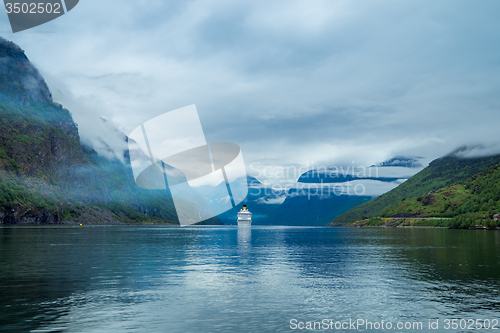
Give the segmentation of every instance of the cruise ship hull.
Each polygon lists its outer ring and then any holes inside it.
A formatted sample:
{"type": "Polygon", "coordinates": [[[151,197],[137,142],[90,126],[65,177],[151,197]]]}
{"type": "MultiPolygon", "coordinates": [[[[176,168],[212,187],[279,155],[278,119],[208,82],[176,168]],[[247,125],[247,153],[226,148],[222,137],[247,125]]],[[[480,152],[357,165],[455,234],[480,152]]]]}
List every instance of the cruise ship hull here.
{"type": "Polygon", "coordinates": [[[238,226],[251,226],[251,219],[250,221],[248,220],[238,220],[238,226]]]}

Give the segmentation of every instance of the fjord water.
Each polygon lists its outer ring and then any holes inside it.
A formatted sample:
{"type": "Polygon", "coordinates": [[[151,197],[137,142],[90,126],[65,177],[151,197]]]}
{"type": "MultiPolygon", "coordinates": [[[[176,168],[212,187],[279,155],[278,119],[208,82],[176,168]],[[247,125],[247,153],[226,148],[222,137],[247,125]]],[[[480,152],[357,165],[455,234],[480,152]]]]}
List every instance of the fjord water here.
{"type": "Polygon", "coordinates": [[[468,329],[444,330],[444,319],[500,319],[500,233],[496,231],[445,230],[439,229],[377,229],[274,227],[231,227],[96,226],[92,227],[22,227],[0,228],[0,332],[291,332],[290,320],[307,321],[363,319],[373,322],[423,322],[422,332],[428,331],[428,319],[439,319],[440,332],[464,332],[468,329]]]}

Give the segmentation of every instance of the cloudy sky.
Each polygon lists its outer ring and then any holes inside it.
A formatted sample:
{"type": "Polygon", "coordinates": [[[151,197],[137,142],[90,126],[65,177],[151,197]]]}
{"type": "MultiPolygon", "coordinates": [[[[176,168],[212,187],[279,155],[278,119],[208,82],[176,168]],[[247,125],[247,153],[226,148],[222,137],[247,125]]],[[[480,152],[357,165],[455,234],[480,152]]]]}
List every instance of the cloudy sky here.
{"type": "Polygon", "coordinates": [[[423,157],[427,162],[465,144],[482,144],[489,151],[498,151],[500,115],[500,1],[433,1],[367,0],[247,1],[81,0],[77,7],[59,19],[25,32],[12,33],[5,13],[0,16],[0,32],[3,37],[19,44],[46,78],[56,99],[71,110],[85,140],[93,140],[104,132],[97,124],[99,115],[111,120],[123,131],[129,133],[142,122],[170,110],[196,103],[207,141],[229,141],[241,145],[247,167],[270,165],[372,165],[398,155],[423,157]]]}

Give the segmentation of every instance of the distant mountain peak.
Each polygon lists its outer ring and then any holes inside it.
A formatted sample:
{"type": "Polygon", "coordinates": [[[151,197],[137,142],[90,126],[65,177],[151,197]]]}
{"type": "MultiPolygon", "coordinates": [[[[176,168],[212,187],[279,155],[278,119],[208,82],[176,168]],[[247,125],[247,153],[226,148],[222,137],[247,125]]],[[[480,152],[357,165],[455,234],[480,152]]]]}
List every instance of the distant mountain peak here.
{"type": "Polygon", "coordinates": [[[32,64],[27,57],[22,49],[14,43],[0,37],[0,92],[7,97],[19,99],[22,104],[30,104],[30,102],[41,103],[49,103],[53,101],[49,88],[37,69],[32,64]]]}
{"type": "Polygon", "coordinates": [[[500,154],[500,149],[498,145],[486,146],[479,144],[474,145],[464,145],[457,148],[447,155],[445,157],[460,158],[473,158],[493,156],[500,154]]]}
{"type": "Polygon", "coordinates": [[[373,165],[373,167],[377,166],[378,167],[398,167],[415,168],[419,168],[424,166],[418,161],[423,158],[420,157],[410,157],[400,156],[396,156],[392,158],[377,165],[373,165]]]}
{"type": "Polygon", "coordinates": [[[481,145],[474,145],[470,146],[464,145],[455,149],[445,156],[450,157],[461,157],[470,152],[477,149],[483,149],[485,148],[481,145]]]}
{"type": "Polygon", "coordinates": [[[24,54],[24,50],[23,50],[16,44],[3,38],[4,37],[0,37],[0,46],[3,51],[9,53],[9,52],[12,54],[22,54],[24,58],[28,59],[27,58],[24,54]]]}
{"type": "Polygon", "coordinates": [[[248,185],[253,186],[251,185],[257,186],[261,186],[262,184],[259,180],[254,177],[250,176],[247,175],[247,179],[248,185]]]}

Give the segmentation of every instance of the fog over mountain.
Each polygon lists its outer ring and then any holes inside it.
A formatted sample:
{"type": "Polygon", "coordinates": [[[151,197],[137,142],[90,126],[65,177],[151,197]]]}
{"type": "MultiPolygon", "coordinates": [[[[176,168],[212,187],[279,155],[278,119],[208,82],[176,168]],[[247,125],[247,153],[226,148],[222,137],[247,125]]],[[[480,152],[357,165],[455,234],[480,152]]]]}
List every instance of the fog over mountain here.
{"type": "Polygon", "coordinates": [[[420,156],[422,165],[461,146],[477,147],[465,155],[474,156],[499,152],[497,125],[500,121],[500,80],[498,2],[443,1],[433,2],[384,0],[380,1],[248,1],[134,2],[85,0],[69,14],[25,33],[11,34],[6,14],[0,22],[0,29],[5,37],[23,46],[47,80],[56,101],[61,101],[72,112],[83,139],[92,142],[97,150],[106,150],[100,141],[106,132],[97,122],[102,115],[126,134],[143,122],[167,111],[196,103],[207,140],[235,142],[241,146],[248,171],[256,177],[253,167],[304,165],[318,166],[377,165],[396,156],[420,156]]]}

